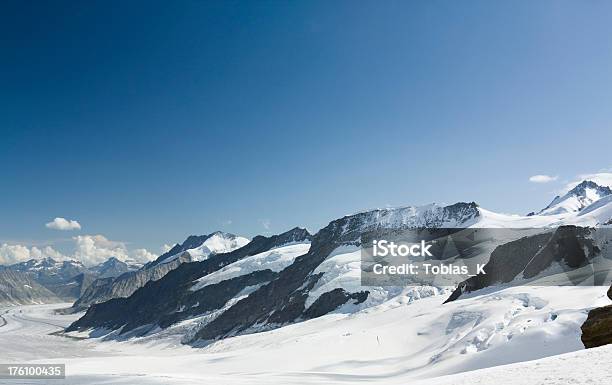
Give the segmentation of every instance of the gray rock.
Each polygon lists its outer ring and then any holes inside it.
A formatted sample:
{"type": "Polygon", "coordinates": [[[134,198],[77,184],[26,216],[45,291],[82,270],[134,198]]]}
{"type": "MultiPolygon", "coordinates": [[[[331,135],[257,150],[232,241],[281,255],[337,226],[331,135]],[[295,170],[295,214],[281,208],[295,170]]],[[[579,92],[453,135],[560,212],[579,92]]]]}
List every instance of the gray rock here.
{"type": "Polygon", "coordinates": [[[0,304],[5,305],[44,303],[60,302],[60,299],[52,292],[35,281],[29,274],[12,270],[4,269],[0,271],[0,304]]]}
{"type": "Polygon", "coordinates": [[[515,280],[528,280],[541,276],[553,263],[557,263],[566,272],[588,265],[593,258],[599,254],[600,250],[591,237],[597,229],[572,226],[562,226],[553,231],[526,237],[500,245],[492,252],[489,261],[484,267],[485,274],[478,274],[460,283],[457,288],[445,302],[450,302],[459,298],[463,293],[467,293],[494,285],[509,283],[515,280]]]}
{"type": "MultiPolygon", "coordinates": [[[[285,244],[311,238],[306,230],[296,228],[280,235],[269,237],[258,236],[245,246],[229,253],[213,255],[201,262],[183,263],[175,269],[167,273],[162,279],[150,281],[127,298],[117,298],[90,306],[85,315],[70,326],[67,330],[80,330],[89,328],[102,327],[110,329],[120,329],[123,334],[146,325],[153,325],[167,326],[196,314],[220,308],[231,298],[245,288],[267,282],[277,275],[269,270],[259,271],[209,286],[197,291],[191,291],[194,281],[242,258],[260,253],[285,244]]],[[[147,331],[141,328],[141,332],[147,331]]]]}
{"type": "MultiPolygon", "coordinates": [[[[604,307],[594,309],[589,312],[587,319],[581,327],[582,332],[581,339],[586,348],[592,348],[612,343],[612,304],[604,307]]],[[[607,293],[608,297],[612,300],[612,285],[607,293]]]]}
{"type": "Polygon", "coordinates": [[[71,311],[76,312],[84,310],[93,304],[104,302],[114,298],[123,298],[128,297],[148,282],[159,280],[169,272],[175,269],[182,263],[192,261],[188,253],[172,261],[156,265],[146,266],[139,270],[125,273],[117,277],[110,277],[97,279],[85,290],[72,306],[71,311]]]}

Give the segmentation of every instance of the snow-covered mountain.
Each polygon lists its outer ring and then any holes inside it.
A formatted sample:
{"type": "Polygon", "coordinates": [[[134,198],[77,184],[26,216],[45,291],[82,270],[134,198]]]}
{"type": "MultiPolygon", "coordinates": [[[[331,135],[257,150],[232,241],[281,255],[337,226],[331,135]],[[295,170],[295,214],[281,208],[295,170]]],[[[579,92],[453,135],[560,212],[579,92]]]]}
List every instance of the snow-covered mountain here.
{"type": "MultiPolygon", "coordinates": [[[[313,271],[334,251],[358,247],[362,233],[388,228],[401,229],[417,227],[456,227],[474,225],[479,219],[480,213],[476,203],[458,203],[450,206],[433,205],[392,209],[380,209],[355,214],[333,221],[313,237],[309,250],[298,257],[292,249],[278,249],[279,245],[285,245],[290,242],[303,242],[311,237],[304,229],[295,229],[271,238],[257,237],[249,244],[230,253],[213,255],[199,264],[184,264],[160,280],[146,286],[127,298],[91,306],[85,316],[73,325],[71,330],[98,327],[136,333],[144,333],[159,327],[166,328],[187,318],[202,317],[194,327],[185,333],[187,340],[212,339],[240,332],[246,332],[252,328],[268,328],[303,319],[313,318],[327,313],[350,301],[361,303],[367,299],[369,292],[362,290],[355,292],[350,291],[355,285],[351,278],[359,279],[359,265],[351,262],[344,268],[352,272],[347,289],[336,287],[322,293],[307,310],[305,306],[309,292],[325,274],[313,271]],[[270,251],[284,254],[278,259],[293,262],[278,273],[262,264],[261,270],[243,269],[240,264],[251,264],[241,259],[270,251]],[[213,285],[202,285],[207,279],[207,275],[215,273],[222,268],[245,272],[213,285]],[[192,281],[201,282],[193,286],[192,281]]],[[[253,260],[267,260],[262,255],[253,260]]]]}
{"type": "Polygon", "coordinates": [[[37,282],[29,275],[25,273],[8,269],[2,269],[0,272],[0,305],[31,304],[36,304],[59,301],[59,298],[52,292],[37,282]]]}
{"type": "MultiPolygon", "coordinates": [[[[585,181],[583,207],[553,214],[547,213],[525,216],[494,213],[472,202],[370,210],[335,219],[313,235],[298,227],[274,236],[256,236],[249,243],[221,233],[190,237],[154,262],[121,276],[97,279],[84,290],[72,310],[87,310],[80,319],[70,314],[67,336],[126,341],[107,345],[62,338],[68,343],[96,347],[95,357],[74,359],[73,371],[95,366],[101,350],[125,349],[128,353],[114,359],[124,371],[126,366],[147,367],[147,374],[156,377],[204,378],[231,383],[236,379],[236,368],[247,374],[243,382],[278,383],[408,383],[439,376],[458,378],[457,373],[532,360],[609,342],[610,303],[604,286],[541,286],[521,285],[529,280],[547,278],[549,272],[579,272],[596,258],[611,260],[612,194],[597,197],[591,193],[593,185],[585,181]],[[369,237],[424,228],[455,231],[465,228],[486,233],[489,228],[506,229],[511,236],[492,243],[489,251],[473,256],[486,262],[487,280],[478,275],[459,290],[436,283],[404,286],[363,285],[361,246],[369,237]],[[286,357],[300,357],[281,366],[277,364],[286,357]],[[527,228],[535,231],[523,237],[519,230],[527,228]]],[[[57,301],[53,294],[30,278],[29,273],[11,271],[4,292],[18,292],[23,303],[57,301]],[[39,294],[27,297],[29,286],[39,294]]],[[[35,271],[62,267],[56,262],[40,261],[23,265],[35,271]]],[[[578,188],[557,204],[563,205],[581,193],[578,188]]],[[[99,272],[118,264],[111,260],[97,268],[99,272]]],[[[19,322],[21,315],[15,312],[9,322],[19,322]]],[[[86,278],[87,271],[75,277],[86,278]]],[[[0,276],[0,298],[3,288],[0,276]]]]}
{"type": "MultiPolygon", "coordinates": [[[[448,206],[435,205],[373,210],[346,216],[332,222],[313,236],[311,244],[305,244],[303,239],[295,246],[280,246],[274,242],[263,248],[256,242],[228,253],[212,254],[209,244],[220,244],[213,235],[189,238],[156,261],[159,266],[180,256],[199,256],[205,265],[187,263],[153,284],[142,288],[122,300],[92,306],[84,317],[72,326],[71,330],[101,327],[116,331],[124,336],[142,335],[156,331],[160,333],[181,333],[183,341],[193,343],[270,329],[335,312],[354,312],[384,303],[397,295],[402,290],[385,287],[362,287],[360,280],[360,244],[362,235],[372,232],[416,228],[491,227],[521,228],[538,227],[553,227],[574,223],[600,225],[608,219],[608,206],[600,197],[607,200],[606,189],[585,180],[555,204],[571,201],[571,197],[584,196],[581,202],[586,205],[579,210],[564,211],[565,214],[520,216],[499,214],[480,208],[474,203],[459,203],[448,206]]],[[[279,236],[287,237],[290,232],[279,236]]]]}
{"type": "Polygon", "coordinates": [[[588,206],[604,197],[612,195],[612,189],[607,186],[601,186],[594,182],[593,181],[585,180],[563,195],[555,197],[550,204],[538,213],[540,215],[554,215],[579,212],[588,206]]]}
{"type": "Polygon", "coordinates": [[[149,264],[152,266],[161,263],[167,263],[176,259],[187,252],[192,261],[203,261],[211,255],[230,252],[247,244],[249,239],[229,233],[217,231],[207,235],[197,236],[190,236],[181,244],[177,244],[168,251],[149,264]]]}
{"type": "Polygon", "coordinates": [[[134,265],[123,262],[113,257],[98,265],[87,268],[80,261],[74,260],[66,260],[58,261],[52,258],[49,257],[40,259],[33,259],[8,266],[1,266],[2,270],[17,272],[26,276],[30,279],[53,293],[54,297],[46,295],[41,301],[51,299],[73,301],[81,296],[88,288],[92,282],[98,278],[102,278],[115,277],[124,273],[134,270],[134,265]]]}
{"type": "Polygon", "coordinates": [[[215,232],[210,235],[202,244],[194,248],[185,251],[190,254],[193,261],[201,261],[207,259],[209,256],[217,254],[230,252],[247,244],[250,240],[244,237],[237,236],[233,234],[222,232],[215,232]]]}
{"type": "Polygon", "coordinates": [[[100,264],[92,267],[88,269],[91,273],[96,275],[99,278],[117,277],[122,274],[136,269],[134,264],[129,264],[118,259],[114,257],[112,257],[100,264]]]}
{"type": "Polygon", "coordinates": [[[559,227],[520,237],[498,245],[490,254],[483,273],[477,274],[461,282],[447,301],[455,300],[464,294],[492,286],[515,284],[548,285],[580,285],[594,286],[611,284],[612,260],[612,232],[608,229],[570,226],[559,227]]]}
{"type": "Polygon", "coordinates": [[[87,270],[80,261],[72,260],[57,261],[52,258],[48,257],[41,259],[33,259],[12,265],[8,267],[9,269],[22,272],[35,273],[41,276],[49,276],[54,275],[67,276],[71,277],[87,270]]]}
{"type": "MultiPolygon", "coordinates": [[[[128,295],[91,305],[85,314],[67,329],[68,333],[105,339],[180,342],[201,347],[209,354],[223,353],[231,361],[230,366],[241,365],[256,371],[264,364],[258,357],[265,353],[266,359],[295,355],[309,358],[290,365],[296,371],[350,371],[356,379],[376,375],[399,382],[405,376],[443,375],[568,352],[581,348],[580,329],[589,309],[608,303],[604,286],[578,287],[543,287],[514,285],[519,281],[538,277],[553,266],[563,272],[584,266],[609,252],[606,229],[612,221],[612,199],[606,188],[585,180],[538,214],[524,216],[495,213],[471,203],[371,210],[335,219],[313,236],[298,228],[270,237],[256,237],[250,242],[229,252],[207,252],[202,245],[211,237],[190,238],[150,265],[148,269],[171,265],[181,258],[187,259],[157,279],[152,279],[128,295]],[[504,240],[485,256],[492,279],[486,282],[477,276],[469,290],[424,285],[403,287],[363,286],[361,280],[361,244],[363,236],[419,228],[467,228],[537,229],[536,234],[504,240]],[[328,365],[327,354],[343,358],[328,365]],[[353,365],[342,363],[360,362],[365,364],[353,365]],[[203,256],[196,262],[192,256],[203,256]]],[[[210,365],[223,371],[222,364],[210,361],[210,365]]]]}
{"type": "Polygon", "coordinates": [[[73,300],[79,296],[84,287],[83,285],[88,285],[92,280],[89,271],[81,262],[74,260],[68,260],[58,261],[51,258],[45,258],[43,259],[33,259],[6,267],[7,270],[23,273],[42,286],[54,293],[56,297],[67,300],[73,300]]]}
{"type": "MultiPolygon", "coordinates": [[[[309,242],[311,236],[306,230],[296,228],[280,235],[269,237],[258,236],[244,246],[228,253],[210,255],[208,259],[191,263],[183,263],[159,279],[150,281],[146,286],[142,287],[126,298],[115,298],[115,300],[91,305],[85,315],[81,319],[71,326],[72,330],[104,325],[110,330],[122,328],[125,333],[135,330],[143,333],[159,325],[168,326],[197,315],[210,315],[238,297],[247,295],[263,284],[273,281],[279,274],[264,265],[257,266],[259,262],[278,258],[277,269],[293,259],[302,249],[296,245],[309,242]],[[229,278],[216,283],[213,278],[208,284],[201,282],[200,290],[191,290],[198,279],[218,271],[221,275],[226,274],[229,278]],[[249,257],[254,257],[251,262],[239,267],[231,264],[249,257]],[[277,256],[259,255],[269,251],[277,256]],[[232,271],[219,271],[231,266],[232,271]],[[282,248],[293,244],[295,248],[282,248]]],[[[158,268],[169,264],[159,264],[158,268]]]]}
{"type": "MultiPolygon", "coordinates": [[[[101,277],[85,290],[73,305],[71,311],[75,312],[83,310],[93,304],[107,301],[114,298],[128,297],[148,282],[158,280],[185,262],[202,261],[216,254],[230,252],[249,243],[249,239],[232,234],[218,231],[207,235],[197,236],[189,236],[182,244],[177,244],[154,261],[147,264],[136,270],[127,272],[115,277],[101,277]]],[[[118,261],[110,261],[113,265],[114,267],[118,261]]]]}

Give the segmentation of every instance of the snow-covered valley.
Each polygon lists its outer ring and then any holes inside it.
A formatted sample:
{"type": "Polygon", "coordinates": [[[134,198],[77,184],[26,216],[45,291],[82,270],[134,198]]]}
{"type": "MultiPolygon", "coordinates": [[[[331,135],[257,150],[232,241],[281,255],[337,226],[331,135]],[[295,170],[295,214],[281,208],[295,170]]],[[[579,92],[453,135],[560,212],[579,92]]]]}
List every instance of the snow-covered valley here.
{"type": "MultiPolygon", "coordinates": [[[[515,287],[483,291],[454,302],[442,304],[447,295],[419,295],[425,291],[407,289],[401,294],[379,305],[351,314],[332,314],[270,331],[227,338],[199,349],[183,345],[175,338],[135,338],[125,341],[102,341],[96,338],[80,339],[57,333],[81,315],[56,315],[53,310],[70,304],[35,305],[4,308],[1,313],[6,324],[0,328],[0,345],[4,363],[65,363],[67,370],[66,384],[193,384],[205,382],[229,384],[258,383],[299,384],[322,383],[349,384],[359,382],[378,384],[413,383],[417,379],[419,384],[489,383],[486,379],[499,373],[512,373],[511,384],[548,383],[552,384],[583,383],[606,384],[611,376],[603,368],[610,362],[610,346],[585,351],[580,341],[580,328],[588,309],[610,303],[603,287],[515,287]],[[567,364],[568,360],[581,362],[585,365],[567,364]]],[[[13,380],[0,380],[3,384],[20,383],[13,380]]]]}
{"type": "MultiPolygon", "coordinates": [[[[586,350],[582,328],[590,310],[610,305],[610,279],[612,202],[609,188],[584,181],[538,213],[525,216],[501,214],[483,209],[473,202],[371,210],[337,218],[313,235],[299,226],[280,234],[249,239],[221,232],[189,237],[144,267],[115,276],[83,281],[81,297],[75,303],[40,304],[60,301],[37,282],[49,285],[24,264],[20,271],[5,269],[4,290],[6,299],[0,310],[0,363],[66,364],[67,379],[53,381],[65,384],[343,384],[489,384],[493,375],[496,383],[528,384],[609,383],[610,345],[586,350]],[[471,257],[492,270],[457,283],[414,281],[400,285],[364,281],[363,242],[370,233],[379,236],[416,229],[452,229],[458,241],[471,234],[473,243],[467,243],[471,257]],[[555,279],[570,276],[574,280],[560,284],[555,279]]],[[[445,248],[453,258],[460,255],[456,248],[445,248]]],[[[604,340],[596,333],[588,338],[595,342],[604,340]]],[[[20,383],[0,379],[0,384],[20,383]]]]}

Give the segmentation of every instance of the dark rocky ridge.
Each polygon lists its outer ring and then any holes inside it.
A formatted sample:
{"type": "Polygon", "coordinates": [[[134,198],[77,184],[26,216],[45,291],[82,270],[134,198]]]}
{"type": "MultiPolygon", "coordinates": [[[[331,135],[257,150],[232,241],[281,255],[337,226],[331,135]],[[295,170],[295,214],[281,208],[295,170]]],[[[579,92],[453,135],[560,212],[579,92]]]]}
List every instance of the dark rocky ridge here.
{"type": "Polygon", "coordinates": [[[43,259],[34,259],[9,266],[6,269],[26,274],[35,281],[49,290],[59,297],[66,300],[73,300],[78,297],[81,291],[83,283],[86,284],[92,283],[90,279],[79,280],[79,282],[75,281],[76,277],[81,274],[88,273],[88,269],[81,263],[77,261],[57,261],[51,258],[45,258],[43,259]]]}
{"type": "Polygon", "coordinates": [[[596,229],[572,226],[562,226],[553,231],[526,237],[500,245],[492,252],[489,261],[484,267],[485,274],[479,274],[462,282],[445,302],[449,302],[458,299],[463,293],[467,293],[497,284],[508,283],[516,279],[529,279],[534,278],[551,266],[553,262],[558,262],[564,267],[564,271],[570,271],[588,264],[600,251],[598,247],[589,236],[596,229]]]}
{"type": "Polygon", "coordinates": [[[167,259],[175,255],[180,253],[197,247],[203,244],[207,240],[215,235],[219,234],[226,238],[232,239],[237,237],[236,235],[228,233],[218,231],[206,235],[202,235],[198,236],[194,235],[189,236],[182,244],[176,244],[167,252],[161,255],[155,260],[145,265],[145,268],[149,268],[157,265],[161,263],[167,259]]]}
{"type": "Polygon", "coordinates": [[[58,302],[61,300],[55,294],[34,280],[32,276],[26,273],[7,269],[2,269],[0,272],[0,304],[21,304],[44,303],[58,302]]]}
{"type": "Polygon", "coordinates": [[[167,326],[197,314],[201,314],[207,311],[218,309],[244,288],[266,282],[274,278],[277,274],[269,270],[258,271],[213,285],[208,286],[198,291],[191,291],[194,281],[242,258],[260,253],[285,244],[307,240],[311,238],[310,234],[304,229],[295,228],[283,234],[270,237],[257,236],[250,243],[230,253],[216,254],[201,262],[183,263],[157,281],[150,281],[127,298],[115,298],[103,303],[92,305],[84,316],[69,327],[68,331],[98,327],[113,329],[122,328],[121,332],[125,333],[147,325],[167,326]]]}
{"type": "Polygon", "coordinates": [[[165,327],[187,318],[203,315],[224,305],[244,288],[250,288],[248,296],[238,301],[204,326],[193,336],[187,336],[191,342],[221,338],[231,335],[253,331],[252,327],[257,324],[258,328],[273,328],[284,324],[324,315],[349,302],[360,303],[367,299],[368,291],[350,293],[340,289],[335,289],[323,294],[306,310],[305,305],[306,298],[323,273],[313,274],[314,269],[329,256],[332,251],[341,245],[359,245],[363,234],[396,229],[435,227],[464,227],[480,215],[477,205],[473,203],[459,203],[444,207],[434,205],[421,208],[382,209],[350,215],[334,221],[312,237],[304,230],[298,229],[273,237],[257,237],[246,246],[231,253],[215,255],[204,261],[183,264],[156,282],[150,282],[127,298],[115,299],[91,306],[86,315],[70,326],[68,330],[81,330],[100,327],[116,330],[121,329],[121,334],[140,335],[158,326],[165,327]],[[267,270],[258,271],[208,286],[194,292],[190,290],[196,280],[244,257],[256,254],[287,243],[289,237],[294,240],[312,238],[309,252],[296,258],[292,264],[278,273],[267,270]]]}
{"type": "Polygon", "coordinates": [[[246,332],[256,324],[260,327],[273,328],[285,324],[325,314],[352,299],[361,303],[367,298],[368,292],[350,293],[342,293],[338,291],[323,294],[317,306],[310,311],[304,307],[309,293],[322,274],[312,274],[316,267],[326,259],[335,248],[349,244],[358,245],[362,234],[378,229],[382,230],[421,227],[441,227],[450,222],[461,224],[480,215],[476,203],[458,203],[453,205],[440,208],[432,212],[426,212],[420,216],[406,217],[399,209],[376,210],[344,217],[332,222],[315,235],[308,253],[297,258],[294,263],[279,273],[277,278],[241,300],[218,317],[206,325],[197,333],[192,342],[199,340],[212,340],[246,332]]]}
{"type": "MultiPolygon", "coordinates": [[[[177,244],[168,251],[160,256],[154,261],[148,263],[139,269],[121,274],[116,274],[116,279],[108,279],[105,275],[101,274],[100,279],[90,286],[88,290],[84,292],[67,312],[77,312],[87,309],[90,305],[107,301],[114,298],[123,298],[128,297],[148,282],[158,280],[165,276],[169,271],[173,270],[183,263],[192,261],[191,255],[186,251],[200,246],[207,240],[215,235],[221,235],[225,238],[231,239],[236,238],[236,235],[217,231],[210,234],[197,236],[193,235],[189,236],[182,244],[177,244]],[[175,257],[175,259],[170,260],[171,257],[175,257]]],[[[118,266],[116,261],[109,260],[99,269],[106,271],[117,269],[118,266]]]]}
{"type": "Polygon", "coordinates": [[[100,264],[89,269],[90,272],[96,274],[98,278],[116,277],[121,275],[132,270],[125,262],[121,261],[114,257],[111,257],[106,261],[100,264]]]}
{"type": "Polygon", "coordinates": [[[140,270],[132,271],[123,274],[118,277],[112,277],[102,278],[95,281],[88,287],[76,301],[71,308],[71,312],[76,312],[84,310],[93,304],[104,302],[114,298],[119,298],[128,297],[148,282],[160,279],[166,275],[169,271],[173,270],[185,262],[190,262],[191,258],[188,253],[185,253],[175,260],[165,263],[148,267],[144,267],[140,270]]]}
{"type": "Polygon", "coordinates": [[[51,289],[59,298],[73,300],[80,297],[89,287],[96,279],[95,275],[88,272],[83,272],[73,277],[67,282],[53,286],[51,289]]]}
{"type": "Polygon", "coordinates": [[[369,291],[362,291],[355,293],[349,293],[341,288],[337,288],[325,293],[315,300],[313,304],[305,310],[304,315],[305,318],[316,318],[324,315],[336,309],[351,300],[354,300],[354,304],[358,304],[364,302],[367,298],[369,294],[369,291]]]}
{"type": "Polygon", "coordinates": [[[111,256],[110,259],[98,265],[87,268],[79,261],[73,260],[57,261],[51,258],[33,259],[8,266],[3,266],[2,269],[18,272],[28,275],[32,279],[52,292],[58,297],[64,300],[73,301],[81,296],[98,277],[113,277],[133,269],[125,263],[111,256]]]}

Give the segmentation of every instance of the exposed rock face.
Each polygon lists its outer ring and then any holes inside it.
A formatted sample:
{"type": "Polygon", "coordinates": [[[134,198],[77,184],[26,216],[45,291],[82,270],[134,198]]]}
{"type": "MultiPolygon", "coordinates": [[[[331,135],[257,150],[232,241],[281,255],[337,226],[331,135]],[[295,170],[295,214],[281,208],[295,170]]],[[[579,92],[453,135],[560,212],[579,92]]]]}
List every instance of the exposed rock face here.
{"type": "Polygon", "coordinates": [[[121,261],[114,257],[111,257],[106,261],[100,264],[89,269],[90,272],[97,275],[98,278],[117,277],[123,274],[132,270],[127,263],[121,261]]]}
{"type": "Polygon", "coordinates": [[[199,246],[213,234],[208,235],[204,235],[198,236],[192,235],[187,238],[182,244],[175,244],[170,250],[165,253],[161,255],[154,261],[148,263],[145,267],[153,266],[163,262],[173,256],[199,246]]]}
{"type": "Polygon", "coordinates": [[[45,258],[43,259],[34,259],[9,266],[5,269],[26,274],[36,282],[54,293],[57,297],[71,301],[78,297],[82,289],[88,285],[92,281],[91,277],[80,277],[81,274],[88,274],[88,270],[81,262],[72,260],[64,261],[57,261],[51,258],[45,258]]]}
{"type": "Polygon", "coordinates": [[[69,327],[67,331],[97,327],[115,329],[122,328],[121,332],[125,333],[137,329],[143,334],[156,325],[164,327],[184,319],[222,307],[227,301],[243,290],[274,279],[278,274],[269,270],[262,270],[207,286],[200,290],[192,291],[194,281],[242,258],[260,253],[282,245],[311,238],[306,230],[297,228],[280,235],[269,237],[258,236],[245,246],[232,252],[212,255],[203,261],[182,264],[159,280],[149,282],[127,298],[115,298],[106,302],[92,305],[84,316],[69,327]]]}
{"type": "Polygon", "coordinates": [[[51,258],[45,258],[43,259],[33,259],[2,268],[4,269],[22,273],[27,275],[39,284],[43,286],[52,292],[58,297],[67,301],[73,301],[81,296],[95,279],[99,277],[114,277],[134,269],[116,258],[111,258],[102,264],[88,268],[84,266],[81,262],[74,260],[57,261],[51,258]]]}
{"type": "Polygon", "coordinates": [[[601,251],[590,236],[595,229],[572,226],[562,226],[554,231],[522,238],[499,246],[492,252],[489,262],[483,267],[486,274],[479,274],[468,279],[460,284],[447,300],[446,303],[455,300],[465,293],[481,289],[496,284],[508,283],[516,279],[529,279],[534,278],[550,267],[553,263],[557,263],[565,271],[570,271],[588,264],[601,251]]]}
{"type": "Polygon", "coordinates": [[[107,301],[114,298],[121,298],[128,297],[148,282],[158,280],[164,276],[170,271],[175,269],[182,263],[192,261],[188,253],[177,258],[170,262],[156,265],[136,271],[125,273],[116,278],[112,277],[103,278],[96,280],[85,290],[72,307],[72,312],[77,312],[88,308],[90,305],[107,301]]]}
{"type": "Polygon", "coordinates": [[[355,304],[361,303],[367,299],[369,292],[367,291],[363,291],[355,293],[349,293],[340,287],[323,294],[303,313],[306,318],[315,318],[326,314],[336,309],[350,300],[354,300],[355,304]]]}
{"type": "MultiPolygon", "coordinates": [[[[589,312],[587,319],[581,327],[582,331],[581,340],[586,348],[591,348],[612,343],[612,304],[604,307],[594,309],[589,312]]],[[[612,285],[607,293],[608,297],[612,300],[612,285]]]]}
{"type": "Polygon", "coordinates": [[[124,263],[112,258],[97,268],[101,279],[97,280],[78,299],[71,308],[71,312],[77,312],[87,309],[90,305],[104,302],[114,298],[123,298],[128,297],[148,282],[160,279],[183,263],[206,258],[219,252],[229,251],[248,243],[247,239],[233,234],[221,232],[215,232],[210,234],[198,236],[193,235],[188,237],[182,244],[177,244],[154,261],[149,263],[137,270],[121,274],[112,274],[129,267],[124,263]],[[108,279],[109,276],[117,276],[117,278],[108,279]]]}
{"type": "Polygon", "coordinates": [[[316,317],[326,314],[345,304],[360,304],[368,298],[369,291],[349,292],[339,287],[320,294],[307,308],[306,302],[310,292],[324,273],[312,273],[339,246],[358,246],[361,241],[361,236],[391,229],[457,227],[465,227],[477,220],[481,212],[475,203],[458,203],[450,206],[434,205],[393,209],[374,210],[344,217],[332,222],[313,237],[306,230],[296,228],[286,233],[271,237],[256,237],[247,245],[230,253],[211,255],[206,260],[183,264],[157,281],[150,282],[127,298],[117,298],[91,306],[85,315],[68,328],[68,331],[102,327],[112,330],[120,330],[120,334],[141,335],[159,327],[164,328],[186,319],[202,316],[206,316],[205,322],[198,322],[183,341],[196,343],[232,335],[270,329],[289,323],[316,317]],[[280,271],[258,270],[228,279],[194,290],[196,281],[239,260],[275,249],[293,242],[302,243],[308,239],[311,247],[302,255],[298,255],[289,266],[280,271]]]}
{"type": "Polygon", "coordinates": [[[0,271],[0,304],[5,305],[43,303],[59,302],[60,300],[55,294],[35,281],[31,276],[25,273],[4,269],[0,271]]]}
{"type": "Polygon", "coordinates": [[[80,297],[89,287],[96,279],[96,276],[87,272],[83,272],[73,277],[68,281],[62,284],[56,285],[52,288],[54,293],[59,297],[66,300],[73,300],[80,297]]]}
{"type": "Polygon", "coordinates": [[[192,341],[201,340],[212,340],[257,329],[277,327],[292,322],[325,314],[353,298],[360,302],[367,298],[367,292],[353,293],[343,293],[335,289],[329,293],[325,293],[315,302],[316,306],[311,310],[305,306],[308,294],[322,275],[312,273],[337,247],[345,245],[358,245],[362,234],[380,229],[402,229],[418,227],[450,227],[464,225],[480,215],[476,203],[458,203],[447,207],[433,206],[418,209],[412,208],[377,210],[346,216],[332,222],[315,235],[308,253],[297,258],[294,263],[279,273],[278,277],[237,303],[211,322],[205,325],[194,337],[192,341]]]}

